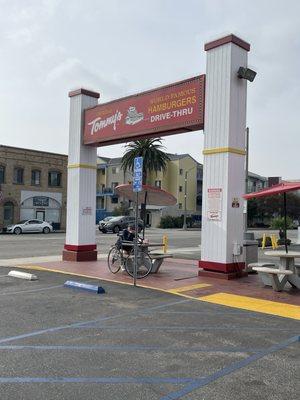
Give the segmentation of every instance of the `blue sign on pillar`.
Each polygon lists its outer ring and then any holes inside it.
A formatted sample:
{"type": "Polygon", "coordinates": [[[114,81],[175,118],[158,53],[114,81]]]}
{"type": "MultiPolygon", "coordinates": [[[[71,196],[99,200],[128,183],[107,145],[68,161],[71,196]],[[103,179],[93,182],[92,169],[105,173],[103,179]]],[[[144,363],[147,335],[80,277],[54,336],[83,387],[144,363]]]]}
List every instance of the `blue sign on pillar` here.
{"type": "Polygon", "coordinates": [[[136,157],[134,160],[134,165],[133,184],[133,192],[138,192],[142,191],[142,187],[143,167],[143,157],[136,157]]]}

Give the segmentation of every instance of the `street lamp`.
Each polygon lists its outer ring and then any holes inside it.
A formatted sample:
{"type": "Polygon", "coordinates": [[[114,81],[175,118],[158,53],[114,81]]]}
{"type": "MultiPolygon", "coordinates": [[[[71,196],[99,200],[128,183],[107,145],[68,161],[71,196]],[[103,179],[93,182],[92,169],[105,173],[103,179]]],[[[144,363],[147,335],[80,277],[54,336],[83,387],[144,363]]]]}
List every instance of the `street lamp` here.
{"type": "Polygon", "coordinates": [[[245,79],[251,82],[254,80],[257,73],[253,70],[249,69],[251,68],[240,67],[237,73],[238,78],[243,79],[245,79]]]}
{"type": "Polygon", "coordinates": [[[189,169],[190,170],[185,171],[185,175],[184,196],[184,217],[183,226],[183,230],[186,230],[187,228],[186,220],[187,216],[187,184],[188,172],[189,172],[194,169],[198,167],[196,166],[193,167],[189,169]]]}

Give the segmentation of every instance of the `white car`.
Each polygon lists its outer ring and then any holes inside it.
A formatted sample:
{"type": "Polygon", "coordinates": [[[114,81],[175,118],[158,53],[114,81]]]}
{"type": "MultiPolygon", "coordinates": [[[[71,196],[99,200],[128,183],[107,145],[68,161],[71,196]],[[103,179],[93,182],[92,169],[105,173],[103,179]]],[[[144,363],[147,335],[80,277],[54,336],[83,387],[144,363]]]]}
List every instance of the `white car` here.
{"type": "Polygon", "coordinates": [[[34,219],[30,220],[23,220],[16,224],[11,225],[7,226],[6,232],[9,233],[13,233],[18,235],[22,233],[38,232],[42,232],[46,234],[53,231],[53,228],[51,224],[45,221],[38,220],[34,219]]]}

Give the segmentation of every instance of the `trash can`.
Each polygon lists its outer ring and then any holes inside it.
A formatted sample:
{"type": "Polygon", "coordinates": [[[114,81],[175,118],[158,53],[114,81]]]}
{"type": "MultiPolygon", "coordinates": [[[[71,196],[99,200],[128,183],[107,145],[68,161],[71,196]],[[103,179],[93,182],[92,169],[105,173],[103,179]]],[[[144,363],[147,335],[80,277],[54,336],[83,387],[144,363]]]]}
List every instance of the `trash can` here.
{"type": "Polygon", "coordinates": [[[244,240],[255,240],[254,232],[244,232],[244,240]]]}
{"type": "Polygon", "coordinates": [[[258,242],[257,240],[253,240],[254,238],[254,233],[253,235],[253,239],[244,239],[243,244],[243,253],[245,265],[245,271],[249,273],[250,272],[254,272],[251,267],[248,267],[249,264],[252,263],[258,262],[258,242]]]}

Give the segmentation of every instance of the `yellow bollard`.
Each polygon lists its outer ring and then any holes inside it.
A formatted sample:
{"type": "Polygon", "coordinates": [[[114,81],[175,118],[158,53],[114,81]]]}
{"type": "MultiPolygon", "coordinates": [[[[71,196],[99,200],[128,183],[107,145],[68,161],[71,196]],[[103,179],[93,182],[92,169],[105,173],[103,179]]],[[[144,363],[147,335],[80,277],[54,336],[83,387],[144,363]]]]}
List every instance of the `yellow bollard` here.
{"type": "Polygon", "coordinates": [[[266,234],[263,234],[262,245],[262,249],[264,249],[266,245],[266,234]]]}
{"type": "Polygon", "coordinates": [[[274,234],[271,235],[271,242],[273,251],[276,247],[276,239],[274,234]]]}
{"type": "Polygon", "coordinates": [[[271,238],[272,246],[273,250],[277,248],[278,248],[278,239],[277,239],[275,234],[274,234],[270,236],[272,237],[271,238]]]}
{"type": "Polygon", "coordinates": [[[169,236],[165,235],[163,237],[163,252],[166,253],[167,253],[168,249],[168,237],[169,236]]]}

